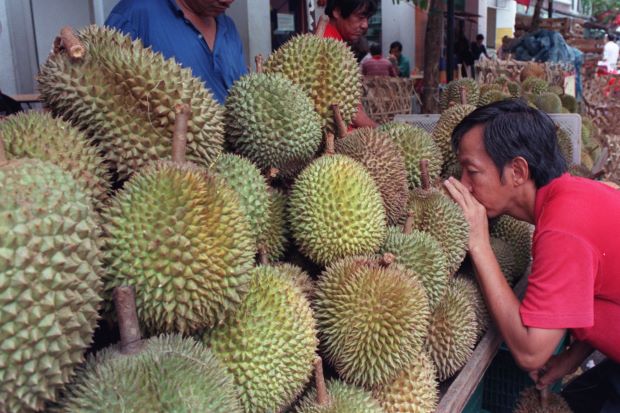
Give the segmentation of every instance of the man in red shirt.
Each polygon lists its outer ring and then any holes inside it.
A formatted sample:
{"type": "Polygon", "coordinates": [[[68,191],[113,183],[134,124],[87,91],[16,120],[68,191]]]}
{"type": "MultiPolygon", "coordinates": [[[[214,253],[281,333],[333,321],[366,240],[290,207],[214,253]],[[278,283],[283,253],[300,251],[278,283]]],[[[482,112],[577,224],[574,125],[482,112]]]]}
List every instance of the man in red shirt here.
{"type": "MultiPolygon", "coordinates": [[[[356,42],[359,38],[365,34],[368,28],[368,19],[374,14],[377,9],[377,5],[375,0],[328,0],[325,9],[325,14],[329,17],[329,21],[324,32],[323,37],[332,38],[350,43],[356,42]]],[[[362,105],[360,104],[356,115],[352,122],[353,127],[376,127],[377,125],[364,111],[362,105]]]]}
{"type": "Polygon", "coordinates": [[[554,124],[548,116],[518,100],[507,100],[479,108],[466,117],[453,131],[452,142],[462,167],[461,181],[451,178],[443,184],[463,210],[470,225],[469,250],[488,309],[516,361],[522,368],[531,372],[540,389],[575,370],[596,348],[609,358],[601,365],[598,387],[607,389],[604,398],[591,396],[586,407],[578,404],[589,397],[583,392],[564,394],[574,412],[620,411],[620,387],[620,242],[620,192],[596,181],[566,175],[567,164],[558,147],[554,124]],[[488,218],[505,214],[536,225],[532,248],[532,267],[524,300],[520,303],[502,274],[489,242],[488,218]],[[552,353],[567,331],[571,333],[573,341],[569,349],[552,358],[552,353]],[[595,407],[597,397],[601,404],[595,407]]]}
{"type": "Polygon", "coordinates": [[[361,71],[364,76],[387,76],[396,77],[397,75],[394,65],[387,59],[382,56],[382,52],[381,45],[377,43],[373,43],[370,47],[371,58],[361,63],[361,71]]]}

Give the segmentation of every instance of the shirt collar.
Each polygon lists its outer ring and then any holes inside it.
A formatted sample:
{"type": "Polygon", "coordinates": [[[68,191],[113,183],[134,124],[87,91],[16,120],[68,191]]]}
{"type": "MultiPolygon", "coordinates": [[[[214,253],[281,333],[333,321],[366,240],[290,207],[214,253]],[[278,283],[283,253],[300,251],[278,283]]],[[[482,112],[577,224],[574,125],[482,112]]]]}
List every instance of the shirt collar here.
{"type": "Polygon", "coordinates": [[[176,0],[168,0],[171,7],[174,11],[176,13],[182,15],[183,13],[182,9],[181,9],[176,0]]]}
{"type": "MultiPolygon", "coordinates": [[[[222,24],[224,19],[225,13],[223,13],[215,17],[217,25],[217,32],[221,32],[223,35],[227,30],[226,24],[222,24]]],[[[174,12],[179,16],[184,16],[183,9],[178,5],[177,0],[168,0],[169,3],[174,12]]]]}

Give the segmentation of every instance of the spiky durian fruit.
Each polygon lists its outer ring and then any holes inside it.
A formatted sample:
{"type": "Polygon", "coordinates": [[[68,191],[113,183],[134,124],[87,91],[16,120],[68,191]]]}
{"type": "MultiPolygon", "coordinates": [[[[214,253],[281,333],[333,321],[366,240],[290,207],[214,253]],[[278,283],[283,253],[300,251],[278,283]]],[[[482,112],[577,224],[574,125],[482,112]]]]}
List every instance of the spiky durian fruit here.
{"type": "Polygon", "coordinates": [[[445,111],[454,104],[465,104],[477,106],[480,95],[480,89],[477,83],[472,78],[464,78],[462,79],[454,80],[448,83],[440,98],[440,107],[441,111],[445,111]]]}
{"type": "Polygon", "coordinates": [[[256,242],[237,196],[220,178],[207,176],[205,170],[190,163],[177,163],[161,161],[150,164],[133,177],[117,195],[105,215],[107,273],[105,283],[108,294],[118,285],[135,285],[137,308],[140,321],[151,331],[190,333],[216,324],[239,305],[246,290],[249,279],[247,272],[253,265],[256,248],[256,242]]]}
{"type": "Polygon", "coordinates": [[[422,129],[408,124],[396,122],[389,122],[380,127],[400,148],[404,156],[408,182],[410,190],[421,186],[420,160],[425,159],[429,160],[428,167],[429,179],[434,180],[439,176],[443,162],[442,154],[437,145],[429,133],[422,129]]]}
{"type": "Polygon", "coordinates": [[[592,173],[590,168],[583,163],[583,153],[582,155],[582,164],[574,164],[569,167],[568,171],[571,175],[590,179],[592,178],[592,173]]]}
{"type": "Polygon", "coordinates": [[[416,189],[410,193],[408,207],[413,217],[413,228],[431,234],[440,244],[445,254],[448,272],[453,273],[459,267],[465,256],[469,232],[469,226],[460,207],[440,191],[433,189],[416,189]]]}
{"type": "Polygon", "coordinates": [[[578,109],[578,104],[576,99],[574,96],[563,94],[561,94],[560,97],[562,104],[563,107],[567,109],[570,113],[577,113],[578,109]]]}
{"type": "Polygon", "coordinates": [[[428,297],[430,308],[433,309],[443,294],[448,283],[449,273],[445,256],[441,244],[428,233],[408,228],[403,230],[399,227],[390,227],[385,241],[380,250],[381,253],[390,253],[394,255],[397,263],[402,265],[418,274],[425,288],[428,297]]]}
{"type": "Polygon", "coordinates": [[[481,95],[478,104],[479,107],[495,102],[511,98],[511,96],[504,93],[502,90],[492,89],[481,95]]]}
{"type": "Polygon", "coordinates": [[[530,93],[534,95],[540,95],[548,91],[549,85],[545,80],[537,77],[529,77],[523,81],[521,85],[522,93],[530,93]]]}
{"type": "Polygon", "coordinates": [[[387,135],[372,128],[360,128],[335,142],[335,153],[346,155],[356,160],[362,164],[373,178],[381,194],[387,217],[389,223],[396,224],[404,214],[408,196],[407,173],[403,156],[400,148],[387,135]]]}
{"type": "Polygon", "coordinates": [[[515,254],[511,245],[507,242],[497,237],[490,237],[490,244],[502,272],[508,283],[513,286],[523,274],[517,272],[517,270],[515,254]]]}
{"type": "Polygon", "coordinates": [[[328,267],[319,279],[314,302],[321,346],[328,361],[335,367],[341,378],[350,383],[369,388],[375,385],[385,384],[411,363],[416,353],[420,351],[427,331],[429,312],[428,302],[424,288],[415,273],[395,264],[388,265],[381,259],[354,257],[341,260],[328,267]]]}
{"type": "Polygon", "coordinates": [[[491,236],[499,238],[503,240],[509,244],[514,254],[516,267],[515,272],[518,278],[524,274],[530,262],[531,254],[532,232],[532,227],[528,222],[520,221],[507,215],[503,215],[491,221],[490,230],[491,236]]]}
{"type": "Polygon", "coordinates": [[[90,26],[77,33],[86,50],[84,58],[80,60],[72,59],[62,53],[52,54],[42,67],[38,79],[42,98],[55,115],[69,121],[100,143],[105,156],[118,174],[120,180],[124,180],[148,162],[170,156],[175,119],[175,106],[184,102],[191,107],[191,116],[188,123],[187,159],[206,167],[221,152],[223,143],[223,111],[201,80],[192,76],[190,69],[183,69],[172,59],[165,60],[162,55],[144,47],[138,39],[134,41],[117,31],[106,27],[90,26]]]}
{"type": "Polygon", "coordinates": [[[57,391],[63,387],[83,359],[83,354],[91,343],[98,316],[101,288],[101,268],[98,242],[99,232],[89,197],[69,173],[48,162],[24,159],[6,162],[0,141],[0,412],[29,412],[42,410],[45,402],[55,400],[57,391]]]}
{"type": "MultiPolygon", "coordinates": [[[[506,79],[504,76],[504,82],[500,84],[499,80],[494,83],[490,83],[480,84],[479,87],[480,91],[480,95],[481,97],[486,93],[492,90],[496,90],[501,92],[503,87],[505,84],[506,79]]],[[[478,102],[478,106],[481,106],[480,102],[478,102]]]]}
{"type": "Polygon", "coordinates": [[[90,357],[87,363],[76,376],[73,383],[67,388],[66,395],[61,404],[62,413],[96,412],[177,413],[185,412],[242,413],[232,377],[208,348],[190,338],[184,338],[178,335],[151,337],[144,342],[141,351],[134,355],[121,355],[116,346],[105,349],[90,357]]]}
{"type": "Polygon", "coordinates": [[[537,108],[547,113],[562,113],[562,102],[560,98],[557,94],[549,92],[545,92],[535,96],[534,98],[534,102],[537,108]]]}
{"type": "Polygon", "coordinates": [[[320,264],[326,264],[340,258],[351,255],[373,253],[379,248],[385,237],[386,231],[386,217],[380,193],[371,176],[360,163],[344,155],[327,155],[315,160],[298,177],[289,196],[289,219],[293,236],[302,253],[320,264]]]}
{"type": "Polygon", "coordinates": [[[479,285],[473,273],[458,273],[456,277],[455,281],[464,292],[468,293],[471,302],[473,306],[478,329],[477,332],[477,339],[483,336],[491,323],[491,321],[486,304],[479,285]]]}
{"type": "Polygon", "coordinates": [[[550,84],[548,88],[548,92],[555,94],[559,96],[564,94],[564,90],[561,86],[553,84],[550,84]]]}
{"type": "Polygon", "coordinates": [[[300,287],[303,282],[299,278],[299,272],[291,272],[292,266],[259,266],[252,270],[249,291],[240,308],[233,314],[213,329],[206,332],[203,337],[204,341],[232,374],[239,389],[241,403],[246,413],[278,411],[289,404],[300,394],[311,375],[316,354],[317,343],[315,323],[309,303],[300,287]]]}
{"type": "Polygon", "coordinates": [[[215,172],[228,186],[234,190],[238,197],[240,206],[243,212],[249,221],[253,235],[259,246],[265,242],[264,238],[269,224],[269,214],[272,207],[267,182],[265,178],[257,167],[249,160],[240,156],[231,154],[224,154],[217,159],[210,169],[210,171],[215,172]]]}
{"type": "Polygon", "coordinates": [[[558,127],[556,131],[557,135],[558,143],[560,150],[564,156],[568,164],[572,164],[573,154],[573,146],[572,141],[569,134],[564,128],[558,127]]]}
{"type": "Polygon", "coordinates": [[[384,411],[376,400],[372,397],[370,393],[360,388],[350,385],[338,380],[331,380],[327,382],[327,388],[329,399],[328,404],[322,405],[317,401],[317,393],[316,389],[312,389],[300,402],[296,407],[295,412],[298,413],[384,413],[384,411]]]}
{"type": "Polygon", "coordinates": [[[387,384],[373,388],[373,395],[378,401],[386,413],[431,413],[435,412],[439,398],[439,391],[434,364],[425,351],[421,351],[415,355],[415,358],[411,365],[402,370],[396,377],[387,384]]]}
{"type": "Polygon", "coordinates": [[[450,175],[447,172],[459,167],[458,161],[452,147],[451,139],[453,130],[465,117],[477,108],[472,105],[455,105],[442,113],[435,128],[433,129],[432,137],[441,152],[443,162],[441,175],[446,178],[450,175]]]}
{"type": "Polygon", "coordinates": [[[6,118],[0,125],[0,139],[4,140],[6,154],[9,159],[24,158],[36,158],[56,164],[72,175],[75,180],[82,184],[85,192],[92,197],[94,206],[98,211],[102,210],[109,195],[110,186],[108,170],[100,153],[98,147],[87,141],[83,133],[62,120],[53,118],[49,114],[32,111],[25,114],[20,113],[6,118]]]}
{"type": "Polygon", "coordinates": [[[357,62],[351,50],[344,42],[329,38],[323,38],[310,34],[303,34],[291,39],[270,55],[265,67],[265,73],[281,73],[303,89],[313,100],[315,109],[322,119],[322,126],[335,131],[334,116],[331,105],[338,104],[344,123],[349,124],[356,115],[361,95],[361,77],[357,62]]]}
{"type": "Polygon", "coordinates": [[[300,87],[281,74],[254,73],[243,77],[236,82],[230,90],[226,102],[225,123],[227,140],[231,143],[237,153],[247,157],[264,170],[274,167],[285,173],[289,172],[290,165],[294,164],[298,167],[306,164],[312,159],[318,148],[322,138],[320,116],[315,112],[312,100],[300,87]]]}
{"type": "Polygon", "coordinates": [[[478,334],[479,328],[471,295],[461,278],[453,278],[449,284],[446,293],[432,314],[425,346],[437,370],[438,378],[441,382],[450,377],[466,364],[472,353],[478,334]]]}
{"type": "Polygon", "coordinates": [[[508,92],[510,93],[511,97],[516,98],[520,97],[522,92],[521,89],[521,85],[517,82],[512,81],[508,81],[507,86],[508,92]]]}
{"type": "Polygon", "coordinates": [[[521,391],[521,392],[514,408],[513,413],[572,413],[572,410],[564,398],[558,394],[553,393],[549,393],[546,406],[544,408],[541,404],[540,391],[535,388],[537,387],[529,387],[521,391]]]}
{"type": "Polygon", "coordinates": [[[280,190],[272,189],[269,193],[271,209],[268,212],[266,231],[261,235],[261,244],[264,248],[269,260],[273,262],[277,261],[283,256],[288,244],[287,234],[288,230],[286,219],[286,207],[288,202],[288,198],[285,193],[280,190]]]}

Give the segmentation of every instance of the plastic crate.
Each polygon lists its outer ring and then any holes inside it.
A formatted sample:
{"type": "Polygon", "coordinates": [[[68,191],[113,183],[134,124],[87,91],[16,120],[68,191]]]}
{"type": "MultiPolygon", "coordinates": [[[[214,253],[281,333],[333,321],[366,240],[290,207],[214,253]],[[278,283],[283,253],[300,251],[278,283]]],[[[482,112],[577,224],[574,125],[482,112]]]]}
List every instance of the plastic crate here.
{"type": "MultiPolygon", "coordinates": [[[[482,384],[483,389],[482,394],[482,408],[493,413],[512,413],[520,392],[524,389],[528,387],[534,386],[534,382],[530,378],[528,373],[522,370],[516,363],[510,352],[504,344],[502,344],[491,364],[487,370],[483,379],[482,384]]],[[[559,344],[554,353],[559,354],[567,344],[568,336],[566,336],[559,344]]],[[[557,393],[561,391],[561,382],[559,381],[551,387],[551,391],[557,393]]]]}
{"type": "Polygon", "coordinates": [[[474,392],[471,396],[467,404],[462,411],[462,413],[490,413],[482,407],[483,403],[483,399],[484,387],[483,383],[480,383],[474,392]]]}

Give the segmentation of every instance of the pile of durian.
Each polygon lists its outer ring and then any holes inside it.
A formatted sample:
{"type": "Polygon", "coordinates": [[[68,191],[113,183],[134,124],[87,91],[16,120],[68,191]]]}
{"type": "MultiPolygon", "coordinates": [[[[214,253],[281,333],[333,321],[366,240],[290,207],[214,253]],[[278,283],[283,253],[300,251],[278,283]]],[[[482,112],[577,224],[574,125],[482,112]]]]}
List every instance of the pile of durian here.
{"type": "MultiPolygon", "coordinates": [[[[234,84],[223,108],[190,72],[113,30],[90,26],[57,46],[39,72],[39,87],[49,113],[31,112],[10,117],[0,124],[0,409],[4,412],[348,412],[434,412],[438,401],[438,383],[456,374],[467,361],[488,323],[484,303],[465,260],[468,226],[460,209],[440,188],[441,178],[459,171],[449,143],[452,129],[475,105],[458,103],[445,110],[433,135],[407,124],[389,123],[377,129],[346,130],[360,99],[360,75],[353,55],[343,43],[310,35],[296,36],[268,58],[262,71],[247,75],[234,84]],[[133,303],[144,341],[131,355],[117,345],[95,352],[94,331],[122,320],[112,297],[125,286],[136,292],[133,303]],[[327,385],[316,387],[322,381],[320,355],[325,362],[327,385]],[[77,56],[67,44],[80,45],[84,51],[77,56]]],[[[492,223],[493,246],[508,281],[513,285],[528,267],[531,227],[505,216],[492,223]]]]}

